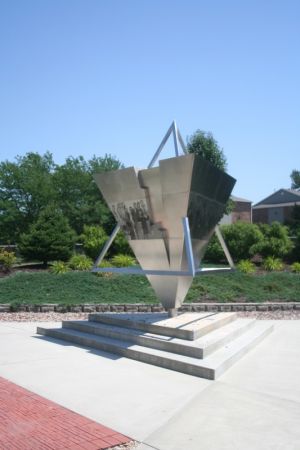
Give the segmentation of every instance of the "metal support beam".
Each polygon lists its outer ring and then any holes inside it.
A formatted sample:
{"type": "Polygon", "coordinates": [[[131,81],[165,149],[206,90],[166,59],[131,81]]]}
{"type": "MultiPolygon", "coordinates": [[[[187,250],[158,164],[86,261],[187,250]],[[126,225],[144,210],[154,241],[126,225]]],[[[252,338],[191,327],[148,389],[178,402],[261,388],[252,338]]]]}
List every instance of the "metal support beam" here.
{"type": "Polygon", "coordinates": [[[184,233],[184,240],[188,263],[188,270],[186,271],[174,270],[176,271],[166,270],[146,270],[130,267],[121,268],[109,267],[101,268],[97,267],[99,263],[98,260],[101,262],[100,256],[103,254],[107,246],[109,248],[110,240],[115,238],[111,235],[110,239],[105,245],[98,259],[95,263],[92,269],[92,272],[105,272],[129,274],[150,275],[157,275],[180,276],[194,276],[196,272],[191,240],[189,224],[188,217],[184,217],[182,220],[183,229],[184,233]]]}
{"type": "Polygon", "coordinates": [[[175,154],[178,158],[179,154],[179,148],[178,133],[177,126],[175,121],[173,121],[173,136],[174,142],[175,154]]]}
{"type": "Polygon", "coordinates": [[[189,272],[193,277],[195,274],[195,265],[192,246],[190,231],[189,222],[188,217],[184,217],[182,220],[184,232],[184,240],[187,258],[188,262],[189,272]]]}
{"type": "Polygon", "coordinates": [[[148,168],[154,167],[153,166],[158,158],[162,150],[170,136],[173,130],[174,124],[172,123],[164,137],[161,142],[158,148],[152,158],[149,164],[148,163],[148,168]]]}
{"type": "Polygon", "coordinates": [[[94,264],[93,269],[95,268],[101,263],[110,247],[112,244],[116,236],[120,229],[120,225],[118,224],[117,224],[114,229],[109,238],[106,242],[94,264]]]}
{"type": "Polygon", "coordinates": [[[180,145],[181,145],[182,149],[184,154],[187,154],[188,152],[180,132],[178,128],[177,130],[177,133],[180,145]]]}
{"type": "Polygon", "coordinates": [[[175,276],[188,276],[203,275],[207,275],[215,273],[230,272],[235,270],[235,266],[225,242],[220,230],[218,226],[216,226],[215,231],[221,245],[230,267],[218,268],[202,268],[196,269],[193,253],[192,246],[189,223],[188,217],[184,217],[182,220],[184,235],[184,240],[186,253],[188,264],[188,271],[168,270],[145,270],[137,268],[129,267],[122,268],[110,267],[101,268],[97,267],[101,262],[113,241],[120,228],[118,224],[103,248],[92,269],[92,272],[105,272],[126,274],[145,275],[175,276]]]}
{"type": "Polygon", "coordinates": [[[225,255],[231,269],[235,269],[235,266],[229,251],[223,237],[219,227],[218,224],[215,228],[215,231],[218,239],[220,243],[225,255]]]}

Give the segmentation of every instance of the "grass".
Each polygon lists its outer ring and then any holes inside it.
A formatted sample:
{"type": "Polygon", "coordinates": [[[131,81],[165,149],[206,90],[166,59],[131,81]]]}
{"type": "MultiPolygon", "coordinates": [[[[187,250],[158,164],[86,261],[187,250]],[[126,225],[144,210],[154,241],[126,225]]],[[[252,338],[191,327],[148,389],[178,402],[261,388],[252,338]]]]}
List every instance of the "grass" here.
{"type": "MultiPolygon", "coordinates": [[[[0,279],[0,303],[23,304],[57,303],[67,305],[87,303],[159,303],[150,285],[145,277],[132,275],[116,275],[110,278],[99,277],[89,272],[73,272],[57,275],[46,272],[29,273],[25,272],[19,272],[14,275],[0,279]]],[[[237,273],[225,274],[196,276],[186,298],[186,302],[204,301],[216,301],[229,302],[240,301],[253,302],[276,301],[300,301],[300,274],[281,272],[256,275],[237,273]]]]}
{"type": "Polygon", "coordinates": [[[115,276],[111,278],[98,277],[89,272],[70,272],[57,275],[45,272],[41,273],[29,273],[24,272],[8,277],[0,279],[0,303],[10,303],[14,302],[28,304],[52,303],[69,304],[92,303],[152,303],[156,301],[154,292],[145,277],[135,276],[130,275],[126,276],[115,276]]]}
{"type": "Polygon", "coordinates": [[[187,296],[186,301],[193,301],[197,298],[203,301],[209,301],[213,300],[225,302],[233,302],[237,301],[254,302],[279,301],[300,301],[300,276],[294,276],[295,274],[287,272],[277,272],[261,274],[247,274],[236,272],[229,274],[209,275],[195,278],[187,296]]]}

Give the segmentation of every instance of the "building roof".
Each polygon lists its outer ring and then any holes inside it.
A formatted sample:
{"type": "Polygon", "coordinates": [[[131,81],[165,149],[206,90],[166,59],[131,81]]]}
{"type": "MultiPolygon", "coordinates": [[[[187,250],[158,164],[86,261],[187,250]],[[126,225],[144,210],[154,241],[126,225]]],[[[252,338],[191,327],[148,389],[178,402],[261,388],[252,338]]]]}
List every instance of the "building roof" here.
{"type": "Polygon", "coordinates": [[[253,209],[257,210],[258,209],[272,208],[285,207],[291,206],[298,205],[300,206],[300,198],[298,202],[285,203],[273,204],[262,204],[253,206],[253,209]]]}
{"type": "Polygon", "coordinates": [[[252,202],[253,201],[249,200],[243,198],[237,197],[233,195],[231,195],[231,199],[235,202],[239,202],[252,203],[252,202]]]}
{"type": "Polygon", "coordinates": [[[291,206],[299,202],[300,204],[300,191],[289,189],[284,189],[282,188],[272,194],[259,202],[252,207],[256,209],[266,207],[264,208],[270,207],[287,206],[291,206]]]}

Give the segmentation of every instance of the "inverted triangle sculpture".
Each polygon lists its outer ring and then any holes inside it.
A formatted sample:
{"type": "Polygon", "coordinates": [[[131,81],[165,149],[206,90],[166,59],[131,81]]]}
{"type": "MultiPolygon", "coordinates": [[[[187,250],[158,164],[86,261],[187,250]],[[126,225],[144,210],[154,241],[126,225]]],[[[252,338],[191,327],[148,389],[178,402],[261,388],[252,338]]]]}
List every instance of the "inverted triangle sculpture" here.
{"type": "Polygon", "coordinates": [[[113,214],[118,224],[94,265],[93,271],[107,271],[145,274],[165,309],[168,310],[170,316],[176,315],[177,309],[181,306],[196,273],[206,273],[206,269],[198,269],[212,234],[216,231],[230,266],[229,270],[234,268],[232,260],[217,225],[224,213],[226,204],[235,183],[234,179],[199,156],[193,154],[179,155],[179,143],[186,154],[183,141],[175,122],[173,122],[146,170],[137,170],[133,167],[105,173],[95,174],[94,178],[102,194],[113,214]],[[117,233],[122,228],[140,265],[141,269],[128,268],[124,269],[98,267],[117,233]],[[176,157],[159,161],[159,167],[153,167],[167,141],[173,133],[176,157]]]}

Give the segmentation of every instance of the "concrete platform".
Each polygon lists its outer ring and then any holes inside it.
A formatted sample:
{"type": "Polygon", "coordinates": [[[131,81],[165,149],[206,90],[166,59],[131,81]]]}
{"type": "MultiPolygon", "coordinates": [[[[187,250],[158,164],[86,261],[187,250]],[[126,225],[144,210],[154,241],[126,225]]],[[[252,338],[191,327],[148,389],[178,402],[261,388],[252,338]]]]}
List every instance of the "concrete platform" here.
{"type": "Polygon", "coordinates": [[[191,313],[186,312],[175,317],[170,318],[167,313],[137,313],[129,314],[107,313],[103,314],[99,313],[89,315],[89,320],[114,325],[141,330],[171,337],[175,337],[188,340],[194,340],[218,328],[223,325],[236,319],[236,313],[214,313],[212,312],[198,313],[193,312],[191,313]]]}
{"type": "Polygon", "coordinates": [[[254,319],[239,319],[224,325],[222,328],[214,330],[210,333],[193,341],[189,340],[185,340],[174,337],[152,333],[139,331],[139,330],[102,323],[83,320],[81,321],[63,321],[62,327],[92,334],[125,341],[160,350],[166,350],[170,352],[202,359],[242,334],[252,328],[256,322],[254,319]]]}
{"type": "MultiPolygon", "coordinates": [[[[104,352],[82,348],[50,338],[45,339],[35,335],[37,323],[14,323],[0,322],[0,375],[30,390],[121,433],[143,442],[139,449],[178,450],[242,450],[299,450],[300,434],[300,321],[274,321],[274,332],[214,382],[153,366],[104,352]]],[[[60,323],[51,323],[51,327],[58,327],[60,323]]],[[[40,323],[41,327],[50,323],[40,323]]]]}
{"type": "Polygon", "coordinates": [[[272,326],[266,323],[244,319],[237,320],[237,313],[181,313],[176,317],[170,318],[165,314],[117,314],[89,314],[89,321],[75,321],[63,322],[61,328],[37,327],[38,334],[63,340],[93,349],[102,350],[150,364],[191,375],[213,380],[217,378],[267,336],[272,330],[272,326]]]}

